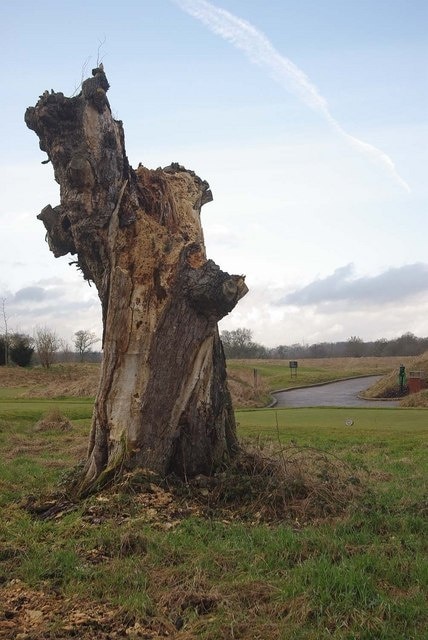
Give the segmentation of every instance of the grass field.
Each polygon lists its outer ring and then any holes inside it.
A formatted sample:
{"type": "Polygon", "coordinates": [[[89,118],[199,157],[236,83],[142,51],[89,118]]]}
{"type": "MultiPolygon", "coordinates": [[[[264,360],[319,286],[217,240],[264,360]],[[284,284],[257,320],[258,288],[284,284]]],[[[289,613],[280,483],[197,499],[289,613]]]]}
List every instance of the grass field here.
{"type": "MultiPolygon", "coordinates": [[[[130,485],[94,496],[48,520],[39,519],[31,506],[41,494],[49,493],[85,453],[92,403],[90,399],[14,399],[19,390],[8,388],[0,393],[0,629],[0,638],[40,639],[95,638],[270,640],[300,639],[421,640],[426,637],[426,589],[427,585],[426,532],[427,501],[425,493],[428,414],[425,409],[296,409],[237,411],[239,435],[263,452],[280,443],[285,464],[298,452],[302,461],[315,451],[342,465],[350,479],[355,478],[361,490],[338,514],[322,517],[306,517],[304,498],[284,521],[267,523],[226,511],[221,516],[204,508],[209,490],[201,488],[199,501],[176,500],[170,492],[150,482],[143,490],[130,485]],[[35,430],[36,421],[51,407],[56,407],[73,421],[73,430],[35,430]],[[344,424],[351,417],[353,425],[344,424]]],[[[319,473],[314,482],[328,487],[328,480],[319,473]]]]}
{"type": "Polygon", "coordinates": [[[228,370],[233,373],[239,371],[243,372],[249,370],[253,372],[255,368],[259,374],[272,390],[325,382],[339,379],[345,377],[351,377],[365,375],[381,375],[395,369],[403,360],[405,364],[412,360],[409,358],[387,357],[365,357],[361,358],[334,358],[312,359],[300,359],[298,362],[297,375],[291,375],[288,361],[278,360],[228,360],[228,370]]]}
{"type": "Polygon", "coordinates": [[[344,378],[349,378],[370,375],[382,375],[391,373],[396,381],[399,364],[404,364],[409,368],[415,358],[383,357],[364,357],[360,358],[340,358],[302,359],[298,360],[297,376],[291,375],[288,361],[280,360],[229,360],[227,364],[229,382],[236,407],[248,407],[265,406],[270,400],[269,391],[328,382],[344,378]]]}
{"type": "MultiPolygon", "coordinates": [[[[265,407],[271,400],[269,392],[273,390],[310,384],[316,384],[336,380],[342,378],[375,374],[380,375],[391,373],[396,383],[398,367],[402,363],[409,367],[415,358],[383,357],[362,357],[353,358],[300,359],[298,368],[297,377],[290,377],[289,360],[231,360],[227,361],[228,379],[235,407],[265,407]]],[[[42,398],[94,397],[97,390],[99,374],[99,365],[84,363],[57,364],[48,370],[38,367],[27,370],[17,367],[0,367],[0,397],[42,398]]]]}

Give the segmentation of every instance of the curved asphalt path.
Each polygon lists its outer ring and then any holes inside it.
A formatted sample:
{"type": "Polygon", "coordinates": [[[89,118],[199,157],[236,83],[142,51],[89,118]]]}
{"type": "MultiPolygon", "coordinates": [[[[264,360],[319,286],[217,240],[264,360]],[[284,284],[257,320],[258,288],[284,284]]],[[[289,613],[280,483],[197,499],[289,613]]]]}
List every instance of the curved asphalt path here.
{"type": "Polygon", "coordinates": [[[395,400],[375,401],[377,400],[365,400],[358,397],[359,393],[371,386],[383,376],[370,376],[368,377],[358,378],[329,383],[321,385],[275,392],[271,394],[277,402],[276,407],[315,407],[325,406],[348,407],[397,407],[399,401],[395,400]]]}

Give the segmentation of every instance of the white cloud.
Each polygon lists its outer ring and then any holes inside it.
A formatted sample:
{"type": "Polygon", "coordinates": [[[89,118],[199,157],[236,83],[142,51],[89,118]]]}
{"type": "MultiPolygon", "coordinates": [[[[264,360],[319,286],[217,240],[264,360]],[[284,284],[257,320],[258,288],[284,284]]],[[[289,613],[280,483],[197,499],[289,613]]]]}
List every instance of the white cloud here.
{"type": "Polygon", "coordinates": [[[38,286],[31,286],[29,287],[25,287],[21,289],[16,292],[13,298],[14,303],[40,302],[46,298],[46,292],[42,287],[38,286]]]}
{"type": "MultiPolygon", "coordinates": [[[[87,329],[94,332],[100,336],[102,332],[100,303],[95,288],[90,288],[86,282],[80,277],[65,279],[54,277],[39,280],[15,291],[10,288],[0,287],[0,299],[4,299],[9,332],[23,332],[32,336],[36,327],[45,326],[55,331],[62,338],[71,344],[75,332],[80,329],[87,329]]],[[[0,318],[0,334],[3,329],[2,323],[0,318]]]]}
{"type": "MultiPolygon", "coordinates": [[[[304,302],[284,303],[284,287],[260,283],[251,287],[249,292],[239,303],[231,315],[223,319],[220,325],[220,330],[230,330],[242,327],[252,330],[254,340],[269,347],[285,344],[302,343],[309,344],[327,341],[335,342],[349,339],[354,334],[365,340],[375,340],[381,338],[392,339],[409,331],[420,337],[427,336],[426,318],[428,314],[428,285],[421,281],[427,265],[410,265],[409,269],[397,269],[397,297],[389,291],[391,280],[390,270],[378,276],[354,278],[359,292],[364,293],[363,283],[368,284],[369,293],[364,297],[348,298],[347,283],[352,270],[349,266],[340,268],[331,276],[313,282],[322,284],[309,291],[313,296],[311,304],[304,302]],[[412,272],[418,284],[414,285],[419,291],[411,296],[407,296],[406,285],[411,286],[412,272]],[[376,291],[381,293],[382,284],[389,292],[384,294],[388,301],[376,300],[376,291]],[[335,289],[335,277],[339,285],[335,289]]],[[[295,292],[305,291],[306,287],[298,289],[289,284],[290,297],[295,292]]]]}
{"type": "Polygon", "coordinates": [[[325,305],[333,302],[350,301],[355,304],[376,305],[393,302],[399,302],[416,295],[428,292],[428,264],[416,263],[399,267],[390,268],[381,274],[373,276],[354,277],[354,266],[349,264],[336,269],[333,274],[316,280],[286,295],[278,301],[278,304],[301,305],[325,305]]]}

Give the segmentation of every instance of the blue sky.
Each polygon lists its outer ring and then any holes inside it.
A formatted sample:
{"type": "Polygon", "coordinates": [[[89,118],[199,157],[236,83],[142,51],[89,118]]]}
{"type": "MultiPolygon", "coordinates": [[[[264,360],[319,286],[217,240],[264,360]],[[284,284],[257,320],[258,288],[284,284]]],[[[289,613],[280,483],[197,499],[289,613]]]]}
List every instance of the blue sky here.
{"type": "Polygon", "coordinates": [[[59,194],[50,165],[43,165],[36,135],[25,128],[23,113],[46,88],[72,95],[100,57],[111,85],[109,97],[114,116],[124,121],[128,157],[134,166],[141,162],[152,169],[178,161],[210,182],[215,200],[201,210],[209,256],[227,271],[246,274],[250,292],[220,328],[249,327],[258,341],[268,345],[344,340],[355,334],[366,340],[400,335],[407,331],[427,336],[428,295],[427,208],[428,126],[427,117],[428,3],[422,0],[223,0],[213,4],[200,0],[42,1],[2,2],[0,8],[0,32],[3,56],[1,91],[0,153],[2,251],[0,255],[0,298],[5,299],[11,329],[32,332],[35,326],[48,325],[70,343],[74,332],[84,327],[100,333],[100,309],[94,288],[89,288],[64,258],[55,260],[44,243],[44,229],[35,217],[46,204],[58,204],[59,194]]]}

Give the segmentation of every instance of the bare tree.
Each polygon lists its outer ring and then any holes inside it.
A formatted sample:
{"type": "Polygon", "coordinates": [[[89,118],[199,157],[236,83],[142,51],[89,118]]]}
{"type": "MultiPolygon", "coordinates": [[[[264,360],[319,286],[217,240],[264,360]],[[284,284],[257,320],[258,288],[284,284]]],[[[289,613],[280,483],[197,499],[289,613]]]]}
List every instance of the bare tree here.
{"type": "Polygon", "coordinates": [[[243,276],[225,273],[206,255],[200,216],[201,206],[213,199],[208,183],[177,163],[151,171],[141,165],[134,171],[126,156],[122,123],[113,119],[106,93],[109,85],[101,63],[84,82],[80,95],[67,99],[62,93],[44,92],[35,107],[28,107],[25,116],[26,125],[38,135],[41,148],[52,162],[56,181],[60,184],[61,204],[55,207],[46,206],[38,216],[46,226],[48,245],[56,257],[69,253],[77,254],[77,265],[86,280],[95,282],[102,305],[104,353],[100,384],[94,410],[88,457],[77,491],[86,494],[124,469],[139,466],[161,474],[173,472],[183,477],[214,472],[234,456],[238,450],[235,421],[226,380],[225,359],[217,328],[218,321],[231,311],[247,290],[243,276]]]}
{"type": "Polygon", "coordinates": [[[224,350],[227,358],[259,358],[268,357],[268,350],[263,345],[253,342],[251,330],[244,328],[240,328],[230,331],[222,331],[220,335],[224,350]]]}
{"type": "Polygon", "coordinates": [[[84,361],[85,354],[91,351],[91,347],[95,344],[101,340],[95,335],[95,333],[88,330],[80,330],[74,333],[75,339],[74,343],[76,352],[79,354],[80,362],[84,361]]]}
{"type": "Polygon", "coordinates": [[[364,355],[365,345],[362,339],[357,336],[352,336],[347,340],[346,351],[346,355],[352,357],[360,357],[364,355]]]}
{"type": "Polygon", "coordinates": [[[60,340],[54,330],[51,330],[46,327],[37,327],[35,331],[34,340],[35,347],[41,364],[44,367],[48,369],[53,363],[55,359],[55,355],[60,346],[60,340]]]}
{"type": "Polygon", "coordinates": [[[2,342],[3,342],[4,356],[4,364],[7,366],[9,363],[9,343],[8,322],[8,318],[6,310],[6,298],[2,298],[2,313],[4,328],[4,334],[2,342]]]}
{"type": "Polygon", "coordinates": [[[60,342],[59,351],[57,357],[60,362],[67,363],[73,362],[75,358],[75,354],[70,345],[66,340],[60,338],[60,342]]]}

